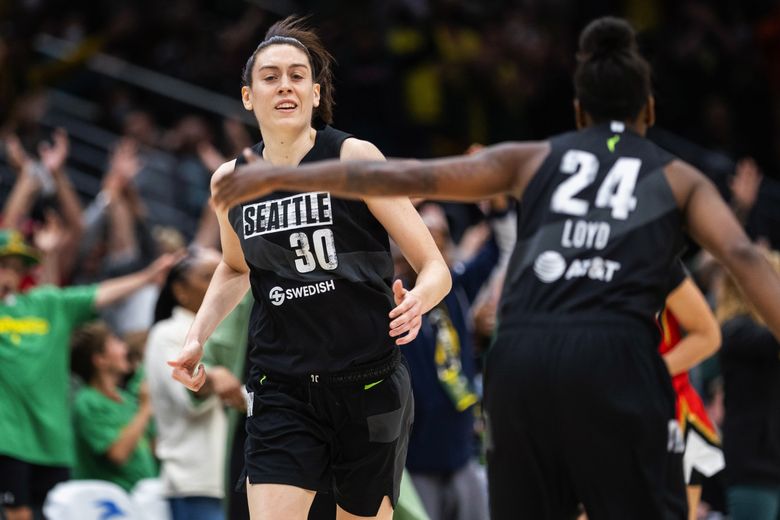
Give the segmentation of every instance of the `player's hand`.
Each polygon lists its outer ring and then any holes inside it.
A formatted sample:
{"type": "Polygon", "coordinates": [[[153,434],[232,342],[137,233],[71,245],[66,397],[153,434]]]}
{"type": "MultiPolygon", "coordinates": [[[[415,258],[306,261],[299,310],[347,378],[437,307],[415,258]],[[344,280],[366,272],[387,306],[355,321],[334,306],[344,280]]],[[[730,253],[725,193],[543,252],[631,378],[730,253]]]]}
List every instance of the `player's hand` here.
{"type": "Polygon", "coordinates": [[[204,365],[199,362],[203,354],[203,347],[199,342],[189,341],[182,349],[177,359],[166,362],[173,368],[172,377],[193,391],[198,391],[206,381],[206,373],[204,365]]]}
{"type": "Polygon", "coordinates": [[[242,202],[255,199],[273,191],[272,187],[268,179],[272,167],[249,149],[244,149],[243,156],[247,161],[247,165],[238,167],[232,172],[225,174],[214,182],[212,190],[212,203],[217,208],[228,209],[242,202]]]}
{"type": "Polygon", "coordinates": [[[390,327],[390,336],[396,338],[396,345],[403,345],[408,343],[415,339],[421,326],[422,306],[421,300],[415,293],[404,288],[401,280],[395,280],[392,288],[396,307],[390,312],[389,317],[391,318],[390,327]]]}

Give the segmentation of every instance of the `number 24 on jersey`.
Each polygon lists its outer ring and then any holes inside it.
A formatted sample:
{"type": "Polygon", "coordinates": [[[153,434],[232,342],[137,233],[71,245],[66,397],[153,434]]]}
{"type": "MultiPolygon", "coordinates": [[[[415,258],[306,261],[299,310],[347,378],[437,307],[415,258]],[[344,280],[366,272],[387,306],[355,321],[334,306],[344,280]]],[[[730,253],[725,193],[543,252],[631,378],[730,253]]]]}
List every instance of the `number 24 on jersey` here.
{"type": "MultiPolygon", "coordinates": [[[[556,188],[551,200],[551,209],[556,212],[581,217],[587,215],[590,208],[590,201],[576,197],[583,190],[595,182],[599,169],[599,162],[594,154],[579,150],[569,150],[563,156],[560,168],[561,172],[572,176],[565,180],[556,188]]],[[[595,202],[596,208],[611,208],[611,217],[618,220],[626,220],[630,212],[636,209],[637,201],[634,192],[642,161],[638,158],[620,157],[607,174],[597,192],[595,202]]]]}

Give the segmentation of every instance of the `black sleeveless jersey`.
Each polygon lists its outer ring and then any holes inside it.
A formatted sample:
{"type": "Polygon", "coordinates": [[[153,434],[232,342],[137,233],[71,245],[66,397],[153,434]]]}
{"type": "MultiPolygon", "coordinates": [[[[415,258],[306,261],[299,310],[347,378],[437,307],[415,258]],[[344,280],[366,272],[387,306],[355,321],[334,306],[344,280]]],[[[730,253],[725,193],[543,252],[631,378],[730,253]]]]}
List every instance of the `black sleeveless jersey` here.
{"type": "MultiPolygon", "coordinates": [[[[394,304],[391,287],[393,274],[388,235],[363,202],[336,198],[325,192],[292,193],[276,192],[232,208],[229,213],[229,220],[240,240],[245,259],[250,269],[250,280],[255,302],[250,319],[249,342],[252,379],[267,373],[295,376],[338,371],[385,357],[395,345],[389,334],[389,313],[394,304]]],[[[317,131],[314,146],[303,159],[302,163],[340,157],[341,146],[350,135],[329,127],[317,131]]],[[[262,156],[262,141],[252,149],[262,156]]],[[[240,157],[236,164],[244,162],[240,157]]]]}
{"type": "Polygon", "coordinates": [[[535,315],[559,315],[562,319],[581,313],[630,316],[652,324],[667,295],[670,270],[682,247],[681,216],[662,169],[675,157],[616,121],[557,136],[550,140],[550,153],[528,185],[522,198],[516,247],[509,265],[500,312],[501,323],[526,322],[535,315]]]}

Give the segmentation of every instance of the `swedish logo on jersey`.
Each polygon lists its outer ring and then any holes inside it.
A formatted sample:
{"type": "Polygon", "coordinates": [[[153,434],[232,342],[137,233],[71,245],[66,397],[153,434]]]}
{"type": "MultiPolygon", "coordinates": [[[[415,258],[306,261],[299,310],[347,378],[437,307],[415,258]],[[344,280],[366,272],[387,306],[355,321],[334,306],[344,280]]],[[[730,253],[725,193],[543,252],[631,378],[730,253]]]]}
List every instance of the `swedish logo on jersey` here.
{"type": "Polygon", "coordinates": [[[329,280],[303,286],[285,289],[279,286],[274,287],[269,291],[268,300],[275,306],[280,306],[287,301],[311,296],[336,290],[334,280],[329,280]]]}

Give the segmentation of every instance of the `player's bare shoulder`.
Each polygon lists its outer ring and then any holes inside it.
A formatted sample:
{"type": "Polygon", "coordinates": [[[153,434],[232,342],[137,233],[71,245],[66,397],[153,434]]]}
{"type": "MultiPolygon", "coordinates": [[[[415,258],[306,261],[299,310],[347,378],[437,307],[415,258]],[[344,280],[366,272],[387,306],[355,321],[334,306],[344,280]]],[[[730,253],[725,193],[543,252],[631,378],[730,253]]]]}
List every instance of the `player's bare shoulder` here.
{"type": "Polygon", "coordinates": [[[351,137],[344,141],[341,148],[340,159],[344,161],[371,160],[386,160],[381,151],[372,142],[351,137]]]}
{"type": "Polygon", "coordinates": [[[710,184],[709,180],[704,174],[691,164],[679,159],[675,159],[665,166],[664,171],[667,181],[674,195],[678,208],[684,210],[687,206],[689,200],[694,190],[703,184],[710,184]]]}
{"type": "Polygon", "coordinates": [[[210,184],[212,192],[213,192],[216,183],[220,180],[227,175],[232,173],[235,169],[236,163],[236,159],[221,164],[213,174],[211,178],[210,184]]]}

